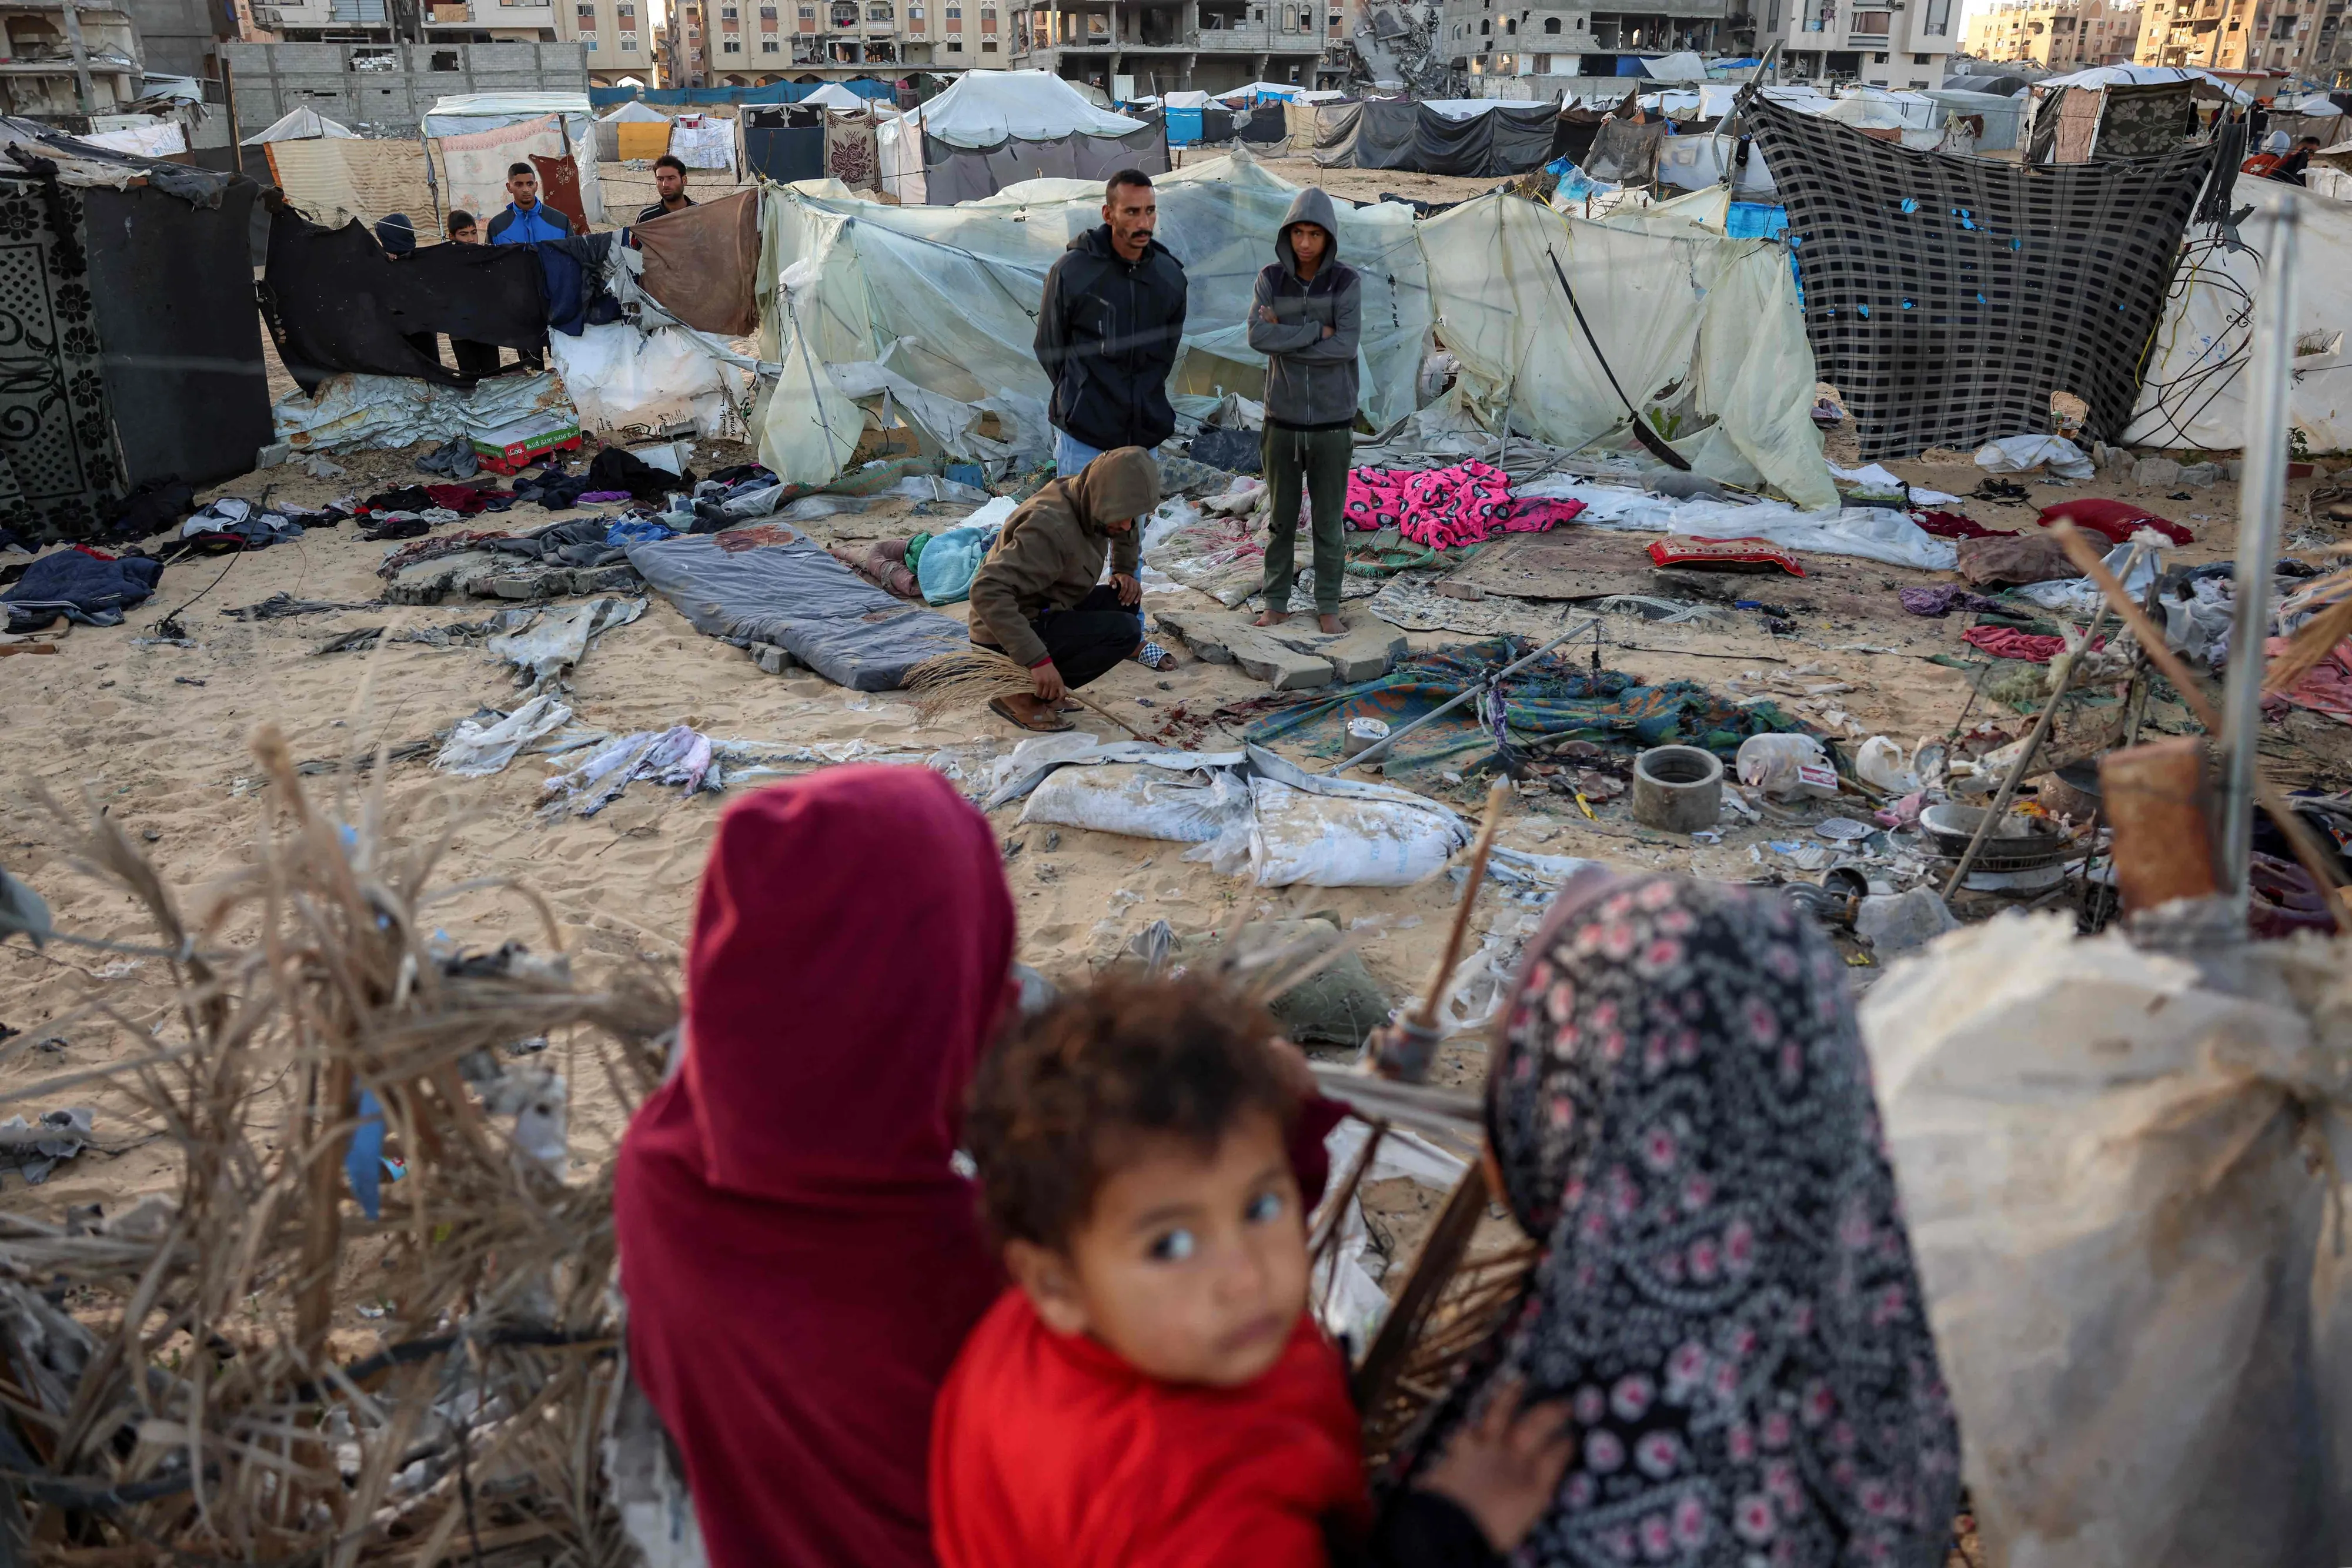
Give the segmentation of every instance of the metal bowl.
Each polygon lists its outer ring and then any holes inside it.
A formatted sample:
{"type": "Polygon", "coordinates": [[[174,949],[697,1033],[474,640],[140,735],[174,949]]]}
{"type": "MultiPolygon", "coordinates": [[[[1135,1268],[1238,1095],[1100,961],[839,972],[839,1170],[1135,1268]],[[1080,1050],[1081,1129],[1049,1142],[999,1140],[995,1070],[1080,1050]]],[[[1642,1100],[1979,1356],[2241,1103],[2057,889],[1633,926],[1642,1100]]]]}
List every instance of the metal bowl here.
{"type": "MultiPolygon", "coordinates": [[[[2064,838],[2032,819],[2012,813],[1995,828],[1979,852],[1978,868],[1988,870],[2021,870],[2046,864],[2063,857],[2067,851],[2064,838]]],[[[1929,807],[1921,812],[1920,826],[1941,854],[1953,859],[1964,854],[1986,815],[1986,809],[1945,802],[1929,807]]]]}

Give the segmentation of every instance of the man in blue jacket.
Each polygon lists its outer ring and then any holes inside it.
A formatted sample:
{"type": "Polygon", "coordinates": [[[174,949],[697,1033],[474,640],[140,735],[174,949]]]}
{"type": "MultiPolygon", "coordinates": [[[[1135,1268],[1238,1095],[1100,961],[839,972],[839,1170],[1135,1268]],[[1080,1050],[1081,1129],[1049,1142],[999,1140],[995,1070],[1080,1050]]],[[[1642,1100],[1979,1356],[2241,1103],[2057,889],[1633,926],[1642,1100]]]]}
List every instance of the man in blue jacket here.
{"type": "Polygon", "coordinates": [[[1047,273],[1034,340],[1035,356],[1054,386],[1049,416],[1057,433],[1057,476],[1073,476],[1103,452],[1127,446],[1154,449],[1175,431],[1175,415],[1165,387],[1180,351],[1187,303],[1187,280],[1181,262],[1156,240],[1156,196],[1148,174],[1125,168],[1107,181],[1102,225],[1075,237],[1047,273]]]}
{"type": "Polygon", "coordinates": [[[1289,615],[1302,483],[1311,505],[1314,591],[1321,632],[1337,633],[1344,567],[1344,512],[1359,394],[1360,275],[1339,262],[1334,203],[1320,188],[1301,189],[1286,215],[1276,243],[1277,260],[1260,271],[1248,325],[1248,342],[1268,359],[1262,458],[1272,508],[1264,578],[1265,608],[1255,624],[1277,625],[1289,615]]]}
{"type": "Polygon", "coordinates": [[[511,163],[506,183],[511,199],[509,204],[491,219],[488,227],[488,242],[492,245],[536,242],[569,238],[571,232],[567,216],[539,199],[539,182],[533,165],[527,162],[511,163]]]}

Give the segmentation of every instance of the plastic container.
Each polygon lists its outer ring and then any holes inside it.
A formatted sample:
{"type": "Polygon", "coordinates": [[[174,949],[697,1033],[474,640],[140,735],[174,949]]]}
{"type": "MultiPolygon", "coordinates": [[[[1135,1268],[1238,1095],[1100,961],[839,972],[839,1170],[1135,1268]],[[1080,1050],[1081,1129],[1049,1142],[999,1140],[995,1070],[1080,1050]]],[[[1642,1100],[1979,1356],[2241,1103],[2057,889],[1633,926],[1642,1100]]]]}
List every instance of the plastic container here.
{"type": "Polygon", "coordinates": [[[1793,734],[1770,734],[1751,737],[1742,743],[1734,764],[1741,784],[1779,800],[1832,798],[1838,791],[1837,776],[1822,745],[1811,737],[1793,734]]]}

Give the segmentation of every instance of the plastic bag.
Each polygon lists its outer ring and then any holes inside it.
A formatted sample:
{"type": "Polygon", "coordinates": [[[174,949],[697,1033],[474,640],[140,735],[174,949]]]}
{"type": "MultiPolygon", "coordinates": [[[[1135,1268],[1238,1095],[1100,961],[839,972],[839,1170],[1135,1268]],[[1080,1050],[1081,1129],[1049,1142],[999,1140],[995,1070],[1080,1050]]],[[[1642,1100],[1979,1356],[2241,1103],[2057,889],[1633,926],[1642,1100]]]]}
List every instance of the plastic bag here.
{"type": "Polygon", "coordinates": [[[1898,744],[1883,736],[1873,736],[1863,741],[1856,755],[1855,772],[1866,784],[1899,795],[1908,794],[1920,789],[1920,782],[1914,770],[1906,768],[1904,750],[1898,744]]]}
{"type": "Polygon", "coordinates": [[[1960,1416],[1967,1479],[1994,1568],[2326,1568],[2352,1561],[2352,1316],[2337,1230],[2352,1139],[2342,1088],[2352,1034],[2344,943],[2261,943],[2227,956],[2247,969],[2241,996],[2212,988],[2188,961],[2135,949],[2118,936],[2075,939],[2072,915],[2011,915],[1947,935],[1919,956],[1896,962],[1864,1000],[1861,1016],[1939,1353],[1960,1416]]]}
{"type": "Polygon", "coordinates": [[[432,766],[464,777],[484,777],[503,771],[523,747],[557,730],[571,720],[573,711],[551,694],[541,694],[494,724],[486,726],[469,717],[459,721],[432,766]]]}
{"type": "Polygon", "coordinates": [[[1741,785],[1759,789],[1773,799],[1785,800],[1801,798],[1828,798],[1837,794],[1837,777],[1822,745],[1811,737],[1794,734],[1769,734],[1750,737],[1743,742],[1736,757],[1736,769],[1741,785]]]}
{"type": "Polygon", "coordinates": [[[1262,886],[1407,886],[1438,872],[1467,840],[1457,817],[1433,802],[1315,794],[1260,775],[1249,780],[1256,818],[1249,846],[1249,862],[1255,882],[1262,886]]]}
{"type": "Polygon", "coordinates": [[[1237,822],[1246,824],[1250,808],[1249,795],[1230,768],[1210,768],[1184,771],[1144,766],[1105,765],[1064,767],[1050,774],[1031,794],[1019,819],[1020,823],[1066,826],[1145,838],[1195,843],[1210,842],[1237,822]]]}
{"type": "Polygon", "coordinates": [[[1982,446],[1974,454],[1977,465],[1995,474],[2024,472],[2047,465],[2052,473],[2069,479],[2090,479],[2096,472],[2091,459],[2071,442],[2060,436],[2044,434],[2022,434],[2004,437],[1982,446]]]}

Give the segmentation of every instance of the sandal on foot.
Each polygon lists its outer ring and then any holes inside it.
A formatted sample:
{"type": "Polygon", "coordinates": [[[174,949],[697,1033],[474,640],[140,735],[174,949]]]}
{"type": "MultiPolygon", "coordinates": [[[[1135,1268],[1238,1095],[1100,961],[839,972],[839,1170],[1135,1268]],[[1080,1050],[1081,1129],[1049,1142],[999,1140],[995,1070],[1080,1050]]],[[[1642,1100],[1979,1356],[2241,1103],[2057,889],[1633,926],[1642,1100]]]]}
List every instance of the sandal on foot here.
{"type": "Polygon", "coordinates": [[[1019,727],[1039,733],[1057,733],[1070,731],[1075,727],[1073,724],[1059,717],[1059,714],[1041,715],[1034,721],[1022,719],[1003,697],[991,698],[988,706],[991,711],[1019,727]]]}

